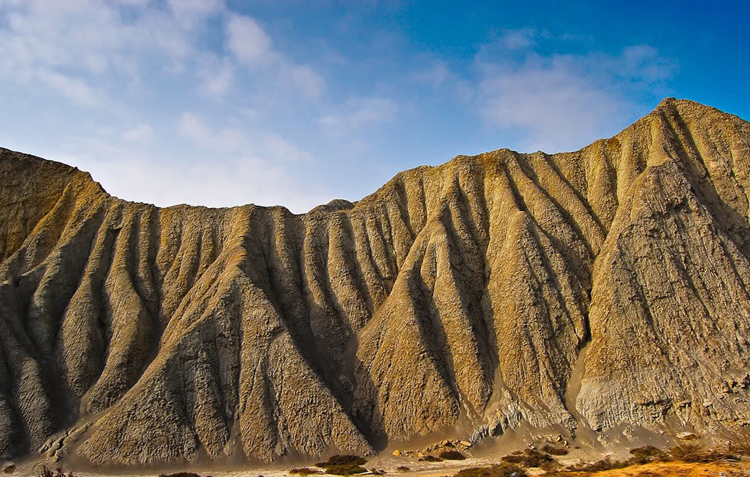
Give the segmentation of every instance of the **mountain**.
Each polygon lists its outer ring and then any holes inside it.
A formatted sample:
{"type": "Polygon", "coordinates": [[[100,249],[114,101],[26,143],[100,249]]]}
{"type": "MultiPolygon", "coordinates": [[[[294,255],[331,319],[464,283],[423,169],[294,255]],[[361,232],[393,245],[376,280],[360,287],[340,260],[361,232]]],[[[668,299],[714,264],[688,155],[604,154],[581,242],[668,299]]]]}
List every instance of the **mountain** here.
{"type": "Polygon", "coordinates": [[[45,452],[50,456],[83,459],[94,464],[137,465],[231,456],[266,462],[285,456],[312,457],[333,450],[367,454],[406,438],[461,429],[480,438],[523,426],[558,428],[571,435],[580,430],[736,432],[750,422],[750,122],[690,101],[666,99],[655,110],[611,139],[600,140],[576,152],[521,154],[505,149],[400,173],[378,191],[355,204],[338,200],[298,216],[281,207],[245,206],[221,209],[185,206],[164,208],[112,198],[87,174],[69,166],[2,149],[0,157],[0,459],[45,452]]]}

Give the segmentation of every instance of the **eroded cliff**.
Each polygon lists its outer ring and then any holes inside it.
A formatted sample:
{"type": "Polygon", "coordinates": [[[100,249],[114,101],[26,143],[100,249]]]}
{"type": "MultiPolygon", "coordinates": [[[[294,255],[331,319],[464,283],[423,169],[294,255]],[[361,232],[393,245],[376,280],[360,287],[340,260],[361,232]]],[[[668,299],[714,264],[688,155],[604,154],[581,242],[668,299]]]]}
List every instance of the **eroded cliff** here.
{"type": "Polygon", "coordinates": [[[750,417],[750,294],[749,229],[750,123],[697,103],[669,99],[620,134],[569,154],[524,154],[501,150],[401,173],[372,195],[354,204],[340,200],[298,216],[283,208],[247,206],[224,209],[180,206],[163,209],[110,197],[88,174],[66,166],[2,149],[0,157],[0,459],[40,451],[80,456],[94,463],[141,464],[237,454],[267,462],[284,455],[316,456],[331,449],[367,454],[387,442],[439,431],[462,421],[495,434],[522,424],[602,431],[623,424],[654,429],[670,423],[708,431],[740,428],[750,417]],[[583,371],[571,394],[571,375],[577,363],[583,371]]]}

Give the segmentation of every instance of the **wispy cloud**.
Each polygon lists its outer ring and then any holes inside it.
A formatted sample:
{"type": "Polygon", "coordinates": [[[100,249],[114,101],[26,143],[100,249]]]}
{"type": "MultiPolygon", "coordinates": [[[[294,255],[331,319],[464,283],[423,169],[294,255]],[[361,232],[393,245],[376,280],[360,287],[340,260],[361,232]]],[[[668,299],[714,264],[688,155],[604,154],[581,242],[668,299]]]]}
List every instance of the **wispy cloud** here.
{"type": "Polygon", "coordinates": [[[231,53],[244,65],[255,68],[259,67],[268,66],[273,63],[276,59],[277,54],[273,51],[271,39],[262,27],[253,18],[243,15],[233,14],[229,16],[226,29],[227,39],[227,45],[231,53]]]}
{"type": "Polygon", "coordinates": [[[180,117],[178,121],[177,128],[178,133],[188,139],[195,145],[203,148],[221,151],[222,152],[233,152],[240,149],[244,141],[243,135],[239,130],[227,128],[212,130],[200,116],[191,112],[185,112],[180,117]]]}
{"type": "Polygon", "coordinates": [[[141,124],[131,129],[127,130],[122,133],[121,137],[124,141],[132,143],[149,144],[153,139],[154,135],[154,131],[152,127],[148,124],[141,124]]]}
{"type": "Polygon", "coordinates": [[[310,208],[333,199],[329,191],[315,184],[306,183],[291,175],[283,168],[268,161],[251,155],[239,155],[227,161],[206,160],[186,163],[180,160],[165,161],[163,156],[156,158],[142,151],[119,148],[98,147],[89,143],[71,153],[56,151],[57,159],[91,172],[94,179],[102,183],[108,192],[121,198],[152,203],[162,206],[176,205],[181,203],[219,207],[234,206],[247,203],[249,198],[257,205],[283,205],[297,213],[307,212],[310,208]],[[201,189],[201,202],[197,204],[195,188],[198,183],[201,189]],[[105,153],[108,160],[100,160],[105,153]]]}
{"type": "Polygon", "coordinates": [[[641,94],[657,94],[662,88],[662,83],[674,73],[675,65],[661,56],[657,50],[647,45],[638,45],[625,48],[618,54],[591,53],[583,54],[541,54],[535,49],[537,39],[550,36],[538,34],[533,30],[506,31],[496,43],[481,52],[476,59],[479,77],[475,104],[488,127],[512,129],[523,137],[519,143],[527,150],[543,149],[553,152],[578,148],[597,138],[612,134],[622,123],[622,118],[630,116],[635,108],[632,98],[641,94]]]}
{"type": "Polygon", "coordinates": [[[262,70],[268,71],[275,75],[275,80],[291,86],[309,99],[315,99],[320,97],[325,87],[325,81],[323,77],[309,66],[297,64],[273,48],[271,39],[263,27],[254,19],[246,15],[232,14],[228,20],[226,29],[228,49],[242,65],[255,71],[262,70]]]}
{"type": "Polygon", "coordinates": [[[111,194],[123,199],[147,202],[162,206],[176,205],[183,203],[213,207],[223,207],[240,205],[250,202],[260,205],[282,205],[299,214],[334,198],[327,187],[300,178],[289,172],[285,165],[314,160],[313,156],[280,136],[270,136],[256,147],[250,147],[251,140],[235,138],[196,115],[188,114],[181,117],[178,122],[191,142],[187,149],[198,147],[198,153],[189,157],[180,154],[154,153],[147,140],[155,134],[149,125],[140,125],[121,134],[122,142],[111,142],[112,131],[104,131],[98,136],[69,136],[53,150],[41,150],[37,152],[88,171],[111,194]],[[225,151],[217,151],[216,146],[225,147],[225,151]]]}
{"type": "Polygon", "coordinates": [[[379,97],[371,97],[369,98],[358,98],[350,99],[334,113],[322,116],[319,121],[326,130],[331,133],[341,135],[347,134],[362,128],[365,128],[392,121],[399,109],[398,104],[391,99],[379,97]]]}

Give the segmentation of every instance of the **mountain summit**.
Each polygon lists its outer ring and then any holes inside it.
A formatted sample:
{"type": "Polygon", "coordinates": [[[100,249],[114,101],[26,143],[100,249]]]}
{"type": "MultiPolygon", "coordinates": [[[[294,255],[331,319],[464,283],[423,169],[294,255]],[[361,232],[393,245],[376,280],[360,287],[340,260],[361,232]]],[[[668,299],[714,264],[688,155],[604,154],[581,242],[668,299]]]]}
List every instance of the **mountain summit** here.
{"type": "Polygon", "coordinates": [[[86,173],[61,164],[1,149],[0,167],[0,459],[39,452],[115,465],[135,465],[236,455],[266,462],[285,456],[319,456],[330,449],[365,454],[402,439],[463,428],[466,436],[498,435],[523,424],[538,428],[554,427],[565,433],[659,431],[733,432],[750,422],[750,122],[690,101],[669,99],[619,134],[568,154],[521,154],[505,149],[400,173],[378,191],[353,205],[342,201],[298,216],[281,207],[245,206],[223,209],[183,206],[164,208],[112,198],[86,173]]]}

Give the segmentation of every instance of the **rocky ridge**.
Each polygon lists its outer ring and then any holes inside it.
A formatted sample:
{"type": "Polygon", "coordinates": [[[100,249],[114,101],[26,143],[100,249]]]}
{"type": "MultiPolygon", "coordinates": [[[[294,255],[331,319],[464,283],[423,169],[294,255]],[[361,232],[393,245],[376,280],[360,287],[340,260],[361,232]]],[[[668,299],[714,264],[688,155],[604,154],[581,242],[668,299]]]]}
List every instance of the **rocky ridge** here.
{"type": "Polygon", "coordinates": [[[332,449],[369,454],[391,442],[445,430],[462,422],[479,435],[495,435],[520,425],[603,431],[623,425],[648,429],[737,430],[750,419],[750,293],[750,211],[750,123],[694,102],[666,99],[655,110],[614,137],[573,152],[521,154],[505,149],[400,173],[377,192],[354,204],[342,200],[297,216],[282,207],[243,206],[223,209],[183,206],[160,208],[113,198],[86,173],[64,165],[0,149],[0,459],[39,452],[82,458],[96,464],[138,465],[239,455],[266,463],[283,456],[316,457],[332,449]]]}

